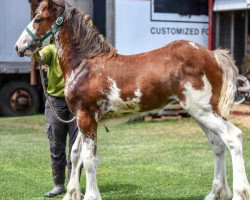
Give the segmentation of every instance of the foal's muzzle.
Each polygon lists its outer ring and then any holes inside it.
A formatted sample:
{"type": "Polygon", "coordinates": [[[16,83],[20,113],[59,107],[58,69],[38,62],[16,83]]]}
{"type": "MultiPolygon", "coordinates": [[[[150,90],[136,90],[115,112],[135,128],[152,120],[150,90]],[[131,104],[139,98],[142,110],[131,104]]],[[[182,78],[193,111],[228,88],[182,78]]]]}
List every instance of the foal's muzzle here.
{"type": "Polygon", "coordinates": [[[38,46],[36,43],[31,43],[33,44],[25,45],[22,47],[21,48],[16,44],[14,48],[19,56],[22,57],[26,56],[30,57],[34,51],[35,51],[38,46]]]}
{"type": "Polygon", "coordinates": [[[17,53],[20,57],[24,57],[24,51],[20,51],[17,45],[15,45],[14,49],[15,49],[17,53]]]}

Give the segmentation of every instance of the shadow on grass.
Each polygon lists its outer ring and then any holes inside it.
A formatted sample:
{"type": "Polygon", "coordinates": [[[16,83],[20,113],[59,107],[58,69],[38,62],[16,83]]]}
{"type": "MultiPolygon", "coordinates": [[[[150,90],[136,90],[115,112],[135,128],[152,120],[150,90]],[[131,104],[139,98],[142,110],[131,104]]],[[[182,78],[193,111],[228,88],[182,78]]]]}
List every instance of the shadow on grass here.
{"type": "MultiPolygon", "coordinates": [[[[109,196],[109,194],[112,194],[110,199],[114,199],[125,200],[167,200],[203,200],[204,198],[204,196],[195,196],[181,197],[177,197],[169,198],[163,197],[155,198],[151,196],[152,197],[143,196],[137,193],[136,191],[140,190],[140,188],[138,185],[132,184],[106,184],[104,185],[100,185],[100,187],[99,188],[102,194],[101,195],[109,196]]],[[[106,197],[105,199],[109,199],[109,198],[106,197]]]]}
{"type": "Polygon", "coordinates": [[[186,197],[174,198],[163,198],[161,199],[155,198],[149,200],[164,200],[162,199],[167,200],[203,200],[204,198],[204,196],[194,196],[190,197],[186,197]]]}
{"type": "Polygon", "coordinates": [[[140,199],[147,200],[203,200],[204,198],[205,197],[199,196],[200,197],[193,196],[195,197],[179,198],[163,198],[165,197],[160,198],[144,197],[138,197],[138,195],[134,197],[130,196],[119,197],[119,200],[140,200],[138,199],[142,200],[140,199]]]}
{"type": "Polygon", "coordinates": [[[100,185],[99,188],[102,193],[106,193],[115,192],[119,193],[121,192],[126,193],[130,193],[137,190],[138,189],[140,188],[136,185],[132,184],[106,184],[104,185],[100,185]]]}

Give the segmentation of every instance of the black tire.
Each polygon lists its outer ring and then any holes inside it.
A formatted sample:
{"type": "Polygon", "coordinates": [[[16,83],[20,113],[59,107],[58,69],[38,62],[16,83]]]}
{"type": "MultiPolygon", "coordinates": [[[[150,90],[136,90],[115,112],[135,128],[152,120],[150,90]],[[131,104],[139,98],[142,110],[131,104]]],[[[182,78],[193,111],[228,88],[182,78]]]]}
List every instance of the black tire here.
{"type": "Polygon", "coordinates": [[[38,92],[36,88],[31,86],[29,83],[20,81],[12,81],[3,86],[3,87],[0,93],[0,111],[3,116],[18,116],[29,115],[37,113],[39,109],[40,104],[40,100],[38,92]]]}

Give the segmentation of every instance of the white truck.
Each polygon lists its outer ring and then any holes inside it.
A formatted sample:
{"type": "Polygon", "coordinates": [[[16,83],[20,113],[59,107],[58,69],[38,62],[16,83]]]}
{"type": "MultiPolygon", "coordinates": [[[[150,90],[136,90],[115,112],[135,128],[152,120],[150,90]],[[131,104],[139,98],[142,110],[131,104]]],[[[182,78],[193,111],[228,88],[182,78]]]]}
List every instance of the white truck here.
{"type": "Polygon", "coordinates": [[[19,36],[22,32],[25,27],[31,19],[31,9],[30,4],[28,0],[1,0],[0,3],[0,71],[0,114],[4,116],[15,116],[32,114],[37,112],[41,109],[42,101],[42,93],[39,84],[32,86],[30,83],[31,67],[30,69],[31,62],[31,58],[19,58],[16,53],[14,49],[14,45],[19,36]]]}

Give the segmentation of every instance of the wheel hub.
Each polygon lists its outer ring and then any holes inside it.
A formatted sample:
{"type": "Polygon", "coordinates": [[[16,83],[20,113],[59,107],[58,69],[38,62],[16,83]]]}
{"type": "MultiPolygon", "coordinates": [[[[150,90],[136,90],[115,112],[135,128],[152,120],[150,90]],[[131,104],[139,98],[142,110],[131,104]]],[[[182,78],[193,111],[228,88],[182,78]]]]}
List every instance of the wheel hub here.
{"type": "Polygon", "coordinates": [[[12,94],[11,99],[11,103],[10,101],[11,107],[12,109],[17,112],[23,112],[28,111],[31,106],[32,100],[31,102],[31,97],[29,93],[27,91],[20,89],[21,90],[17,90],[12,94]]]}

